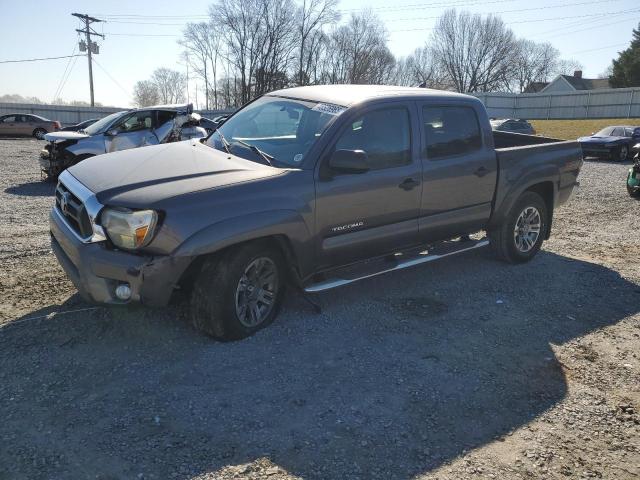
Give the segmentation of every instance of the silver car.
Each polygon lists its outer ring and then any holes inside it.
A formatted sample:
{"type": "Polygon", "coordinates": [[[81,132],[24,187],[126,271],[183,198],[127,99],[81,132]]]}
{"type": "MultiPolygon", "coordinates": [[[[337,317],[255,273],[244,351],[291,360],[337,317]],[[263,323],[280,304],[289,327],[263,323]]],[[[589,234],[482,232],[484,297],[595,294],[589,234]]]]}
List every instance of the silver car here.
{"type": "Polygon", "coordinates": [[[87,158],[100,154],[193,138],[202,138],[207,136],[205,129],[191,126],[200,117],[193,112],[192,104],[186,105],[170,105],[147,107],[114,113],[77,132],[59,132],[46,134],[44,138],[48,141],[41,153],[39,162],[43,173],[49,178],[55,179],[65,169],[87,158]]]}

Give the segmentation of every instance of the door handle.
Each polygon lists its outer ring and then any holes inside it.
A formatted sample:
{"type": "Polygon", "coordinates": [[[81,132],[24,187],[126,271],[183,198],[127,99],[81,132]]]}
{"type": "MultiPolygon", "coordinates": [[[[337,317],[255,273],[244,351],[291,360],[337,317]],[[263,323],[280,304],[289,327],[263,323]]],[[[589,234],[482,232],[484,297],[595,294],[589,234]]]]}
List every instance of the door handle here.
{"type": "Polygon", "coordinates": [[[474,175],[479,176],[477,177],[482,177],[489,173],[489,171],[486,167],[482,166],[475,170],[474,175]]]}
{"type": "Polygon", "coordinates": [[[420,184],[420,182],[412,178],[406,178],[399,186],[399,188],[404,189],[402,190],[408,191],[416,187],[420,184]]]}

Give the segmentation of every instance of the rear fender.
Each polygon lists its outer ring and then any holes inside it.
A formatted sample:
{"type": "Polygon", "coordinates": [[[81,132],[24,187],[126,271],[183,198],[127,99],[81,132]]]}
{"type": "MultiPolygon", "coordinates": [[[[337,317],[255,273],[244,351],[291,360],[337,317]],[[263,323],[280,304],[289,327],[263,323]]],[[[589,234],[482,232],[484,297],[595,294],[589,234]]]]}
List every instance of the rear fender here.
{"type": "Polygon", "coordinates": [[[544,166],[544,165],[529,172],[523,177],[516,179],[499,180],[498,192],[503,191],[502,195],[497,194],[493,212],[489,222],[489,229],[496,228],[504,222],[509,212],[524,192],[539,184],[546,183],[550,183],[553,187],[553,199],[549,214],[549,222],[553,214],[553,208],[557,204],[558,194],[558,188],[557,181],[559,173],[556,167],[552,165],[544,166]],[[514,184],[511,188],[507,187],[510,183],[514,184]]]}

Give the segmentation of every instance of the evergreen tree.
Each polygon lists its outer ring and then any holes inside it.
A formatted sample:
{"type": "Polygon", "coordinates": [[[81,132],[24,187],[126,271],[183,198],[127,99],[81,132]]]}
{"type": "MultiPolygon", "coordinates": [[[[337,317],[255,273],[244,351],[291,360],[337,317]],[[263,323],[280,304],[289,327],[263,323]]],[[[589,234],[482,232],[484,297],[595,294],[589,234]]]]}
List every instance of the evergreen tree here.
{"type": "Polygon", "coordinates": [[[617,60],[613,60],[612,74],[610,78],[610,83],[613,88],[630,87],[636,87],[640,86],[640,23],[638,29],[633,29],[633,38],[630,47],[621,52],[617,60]]]}

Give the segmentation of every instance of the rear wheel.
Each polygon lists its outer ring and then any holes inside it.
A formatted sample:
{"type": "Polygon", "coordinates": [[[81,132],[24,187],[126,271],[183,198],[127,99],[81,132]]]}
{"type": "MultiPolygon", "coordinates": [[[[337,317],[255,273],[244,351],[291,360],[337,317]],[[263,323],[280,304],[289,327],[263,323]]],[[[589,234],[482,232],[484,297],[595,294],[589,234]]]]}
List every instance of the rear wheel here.
{"type": "Polygon", "coordinates": [[[623,162],[627,160],[628,154],[628,146],[624,145],[622,145],[617,149],[612,152],[612,159],[618,161],[623,162]]]}
{"type": "Polygon", "coordinates": [[[540,249],[546,234],[548,226],[548,216],[546,204],[540,195],[534,192],[525,192],[511,209],[503,223],[496,229],[489,232],[492,246],[498,257],[511,263],[520,263],[528,261],[534,257],[540,249]]]}
{"type": "Polygon", "coordinates": [[[44,139],[44,137],[47,133],[48,132],[44,129],[42,128],[38,128],[33,131],[32,135],[36,138],[40,140],[44,139]]]}
{"type": "Polygon", "coordinates": [[[278,313],[285,290],[285,272],[283,259],[279,252],[266,243],[260,242],[244,245],[233,249],[218,257],[207,260],[195,282],[191,299],[191,321],[196,328],[216,338],[223,340],[235,340],[247,337],[270,324],[278,313]]]}

